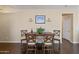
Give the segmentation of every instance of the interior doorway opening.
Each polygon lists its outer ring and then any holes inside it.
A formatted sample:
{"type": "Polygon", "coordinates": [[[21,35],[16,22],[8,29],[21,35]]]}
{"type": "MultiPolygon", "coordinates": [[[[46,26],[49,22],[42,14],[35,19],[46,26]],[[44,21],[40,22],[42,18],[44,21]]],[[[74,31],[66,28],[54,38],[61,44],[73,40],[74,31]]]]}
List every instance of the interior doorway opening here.
{"type": "Polygon", "coordinates": [[[72,43],[73,43],[73,14],[64,14],[66,13],[62,14],[62,38],[67,40],[72,43]]]}

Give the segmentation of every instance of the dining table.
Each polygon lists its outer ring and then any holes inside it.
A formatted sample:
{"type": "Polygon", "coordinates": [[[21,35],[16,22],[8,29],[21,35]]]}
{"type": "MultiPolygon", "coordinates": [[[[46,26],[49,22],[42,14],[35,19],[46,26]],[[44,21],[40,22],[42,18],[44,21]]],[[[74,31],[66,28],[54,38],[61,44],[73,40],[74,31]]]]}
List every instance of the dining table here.
{"type": "Polygon", "coordinates": [[[32,32],[29,32],[25,34],[27,40],[27,36],[33,36],[35,38],[35,42],[37,50],[41,50],[42,51],[44,43],[44,41],[45,37],[50,36],[52,36],[52,39],[54,37],[54,33],[50,32],[45,32],[41,34],[34,32],[30,33],[32,32]]]}

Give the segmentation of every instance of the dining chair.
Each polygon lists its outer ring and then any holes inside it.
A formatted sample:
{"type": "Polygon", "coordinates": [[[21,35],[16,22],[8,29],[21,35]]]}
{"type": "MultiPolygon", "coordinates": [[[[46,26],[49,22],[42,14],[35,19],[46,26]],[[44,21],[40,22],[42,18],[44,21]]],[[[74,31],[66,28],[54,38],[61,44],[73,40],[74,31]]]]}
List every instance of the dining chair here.
{"type": "Polygon", "coordinates": [[[21,51],[22,53],[26,53],[27,49],[27,40],[25,39],[21,39],[21,51]]]}
{"type": "Polygon", "coordinates": [[[27,40],[25,36],[25,35],[27,32],[27,30],[21,30],[21,51],[22,53],[26,53],[27,45],[27,40]]]}
{"type": "Polygon", "coordinates": [[[60,53],[60,30],[53,30],[54,35],[55,34],[54,39],[53,43],[54,41],[54,52],[60,53]]]}
{"type": "Polygon", "coordinates": [[[44,53],[46,53],[46,52],[50,54],[53,53],[53,36],[46,36],[46,37],[44,41],[44,53]]]}
{"type": "Polygon", "coordinates": [[[27,34],[27,53],[36,54],[36,44],[35,35],[31,34],[27,34]]]}
{"type": "Polygon", "coordinates": [[[25,34],[27,33],[27,30],[21,30],[21,37],[25,38],[25,34]]]}

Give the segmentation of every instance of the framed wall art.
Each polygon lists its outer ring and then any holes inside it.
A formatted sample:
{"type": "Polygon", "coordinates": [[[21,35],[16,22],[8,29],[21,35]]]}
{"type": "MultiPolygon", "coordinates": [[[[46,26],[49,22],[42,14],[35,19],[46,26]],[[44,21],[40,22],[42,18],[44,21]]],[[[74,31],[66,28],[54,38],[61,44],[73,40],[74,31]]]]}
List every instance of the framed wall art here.
{"type": "Polygon", "coordinates": [[[36,15],[35,18],[35,23],[38,24],[45,24],[45,15],[36,15]]]}

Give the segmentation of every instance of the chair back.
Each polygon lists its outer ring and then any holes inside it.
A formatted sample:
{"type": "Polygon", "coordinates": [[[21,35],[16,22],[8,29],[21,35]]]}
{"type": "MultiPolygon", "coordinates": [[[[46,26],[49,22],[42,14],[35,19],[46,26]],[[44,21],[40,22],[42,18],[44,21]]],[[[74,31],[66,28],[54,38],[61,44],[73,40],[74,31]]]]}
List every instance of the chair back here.
{"type": "Polygon", "coordinates": [[[25,35],[27,32],[27,30],[21,30],[21,37],[25,36],[25,35]]]}
{"type": "Polygon", "coordinates": [[[60,30],[53,30],[55,36],[60,37],[60,30]]]}
{"type": "Polygon", "coordinates": [[[35,35],[31,33],[32,34],[27,34],[27,39],[28,43],[32,43],[36,42],[35,35]]]}
{"type": "Polygon", "coordinates": [[[52,41],[52,36],[47,35],[45,38],[44,42],[49,43],[53,42],[52,41]]]}

